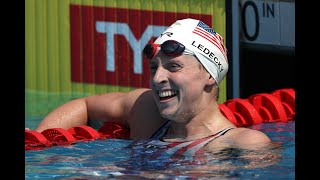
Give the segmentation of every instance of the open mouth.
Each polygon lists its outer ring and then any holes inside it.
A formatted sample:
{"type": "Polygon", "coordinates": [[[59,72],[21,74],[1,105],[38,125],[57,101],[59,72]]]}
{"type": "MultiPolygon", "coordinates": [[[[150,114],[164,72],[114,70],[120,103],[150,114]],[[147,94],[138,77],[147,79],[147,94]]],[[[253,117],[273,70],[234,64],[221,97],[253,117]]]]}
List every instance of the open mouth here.
{"type": "Polygon", "coordinates": [[[163,101],[171,98],[177,96],[178,92],[174,90],[164,90],[162,91],[158,91],[158,94],[160,101],[163,101]]]}

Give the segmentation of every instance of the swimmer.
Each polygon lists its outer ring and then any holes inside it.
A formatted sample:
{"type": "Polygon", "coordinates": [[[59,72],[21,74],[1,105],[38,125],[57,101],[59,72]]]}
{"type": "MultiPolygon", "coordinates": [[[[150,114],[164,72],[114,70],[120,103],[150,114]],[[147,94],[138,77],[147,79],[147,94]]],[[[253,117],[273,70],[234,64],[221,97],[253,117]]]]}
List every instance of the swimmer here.
{"type": "Polygon", "coordinates": [[[221,113],[218,105],[219,85],[226,75],[228,70],[227,50],[223,42],[223,38],[215,31],[203,22],[199,20],[187,18],[176,21],[169,27],[152,43],[146,45],[143,51],[149,62],[150,72],[150,89],[146,88],[136,89],[130,92],[116,92],[101,94],[75,99],[65,103],[47,114],[35,130],[39,132],[51,128],[68,128],[81,125],[88,125],[89,121],[111,121],[121,123],[130,128],[130,138],[134,140],[159,139],[167,144],[184,143],[186,148],[191,143],[208,148],[228,148],[232,147],[250,149],[264,146],[271,142],[268,136],[262,132],[248,128],[237,127],[232,123],[221,113]]]}

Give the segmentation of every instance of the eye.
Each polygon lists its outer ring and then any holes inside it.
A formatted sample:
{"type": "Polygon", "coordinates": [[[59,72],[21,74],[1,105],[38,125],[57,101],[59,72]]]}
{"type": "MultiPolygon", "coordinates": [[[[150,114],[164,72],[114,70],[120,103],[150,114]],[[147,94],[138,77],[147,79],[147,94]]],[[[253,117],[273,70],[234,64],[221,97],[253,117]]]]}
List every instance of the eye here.
{"type": "Polygon", "coordinates": [[[169,63],[166,65],[166,69],[171,72],[175,72],[180,70],[182,67],[180,64],[174,63],[169,63]]]}

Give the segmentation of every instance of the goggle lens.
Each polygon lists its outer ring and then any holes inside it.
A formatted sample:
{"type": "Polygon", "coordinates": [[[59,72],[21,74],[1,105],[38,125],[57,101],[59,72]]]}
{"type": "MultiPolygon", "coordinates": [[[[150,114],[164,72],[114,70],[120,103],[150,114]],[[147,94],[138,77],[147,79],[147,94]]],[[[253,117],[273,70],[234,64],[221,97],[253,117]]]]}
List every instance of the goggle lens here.
{"type": "MultiPolygon", "coordinates": [[[[176,41],[172,40],[168,40],[166,41],[160,45],[160,50],[166,55],[169,56],[177,56],[181,55],[184,51],[185,50],[185,46],[182,44],[176,41]]],[[[144,53],[146,58],[151,59],[154,55],[155,54],[157,49],[159,46],[158,44],[147,44],[143,50],[144,53]]]]}

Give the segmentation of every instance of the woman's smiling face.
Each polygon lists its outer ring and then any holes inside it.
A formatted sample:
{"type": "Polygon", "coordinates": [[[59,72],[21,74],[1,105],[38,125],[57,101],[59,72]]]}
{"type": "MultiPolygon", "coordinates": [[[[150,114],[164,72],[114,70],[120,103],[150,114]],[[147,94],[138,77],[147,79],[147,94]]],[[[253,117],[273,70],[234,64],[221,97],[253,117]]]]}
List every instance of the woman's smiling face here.
{"type": "Polygon", "coordinates": [[[204,88],[210,76],[202,66],[195,56],[189,55],[183,55],[175,57],[169,57],[165,55],[160,51],[150,60],[150,86],[153,90],[156,102],[158,106],[161,115],[165,118],[173,120],[182,119],[188,120],[197,114],[203,107],[201,103],[203,98],[204,88]]]}

